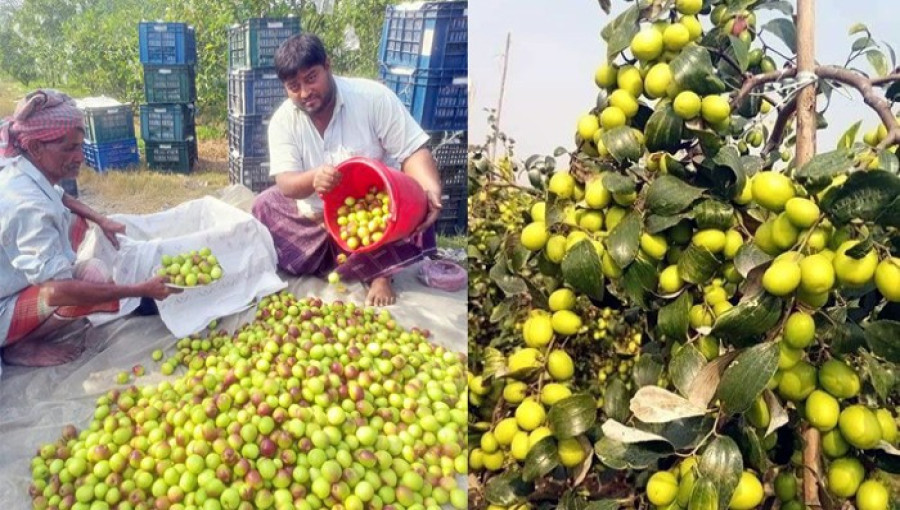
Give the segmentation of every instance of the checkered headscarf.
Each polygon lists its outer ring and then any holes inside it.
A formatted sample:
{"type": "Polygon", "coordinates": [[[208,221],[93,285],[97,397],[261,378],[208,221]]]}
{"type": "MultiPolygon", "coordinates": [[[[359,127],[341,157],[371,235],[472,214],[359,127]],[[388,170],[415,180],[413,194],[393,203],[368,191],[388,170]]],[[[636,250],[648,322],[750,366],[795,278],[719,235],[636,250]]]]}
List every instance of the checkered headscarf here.
{"type": "Polygon", "coordinates": [[[20,100],[13,115],[0,122],[0,156],[7,157],[17,156],[22,152],[22,148],[28,140],[49,141],[61,138],[70,130],[77,128],[84,129],[83,114],[77,107],[73,99],[64,93],[50,89],[33,91],[20,100]]]}

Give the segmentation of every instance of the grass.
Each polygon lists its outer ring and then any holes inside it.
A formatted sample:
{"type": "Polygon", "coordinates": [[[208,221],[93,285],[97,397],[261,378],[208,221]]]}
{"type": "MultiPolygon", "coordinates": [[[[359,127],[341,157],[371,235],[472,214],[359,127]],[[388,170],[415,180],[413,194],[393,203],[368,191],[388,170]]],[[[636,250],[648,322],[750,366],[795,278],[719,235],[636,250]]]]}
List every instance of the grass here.
{"type": "Polygon", "coordinates": [[[437,243],[438,247],[446,249],[453,249],[457,250],[460,249],[465,250],[467,247],[467,237],[462,235],[451,236],[439,235],[437,237],[437,243]]]}

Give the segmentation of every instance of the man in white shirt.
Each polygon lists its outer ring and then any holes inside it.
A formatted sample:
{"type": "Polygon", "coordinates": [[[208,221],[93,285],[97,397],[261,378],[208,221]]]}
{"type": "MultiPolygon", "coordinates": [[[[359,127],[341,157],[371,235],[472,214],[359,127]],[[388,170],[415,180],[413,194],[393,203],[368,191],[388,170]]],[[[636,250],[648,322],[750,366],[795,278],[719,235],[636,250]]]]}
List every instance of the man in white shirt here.
{"type": "Polygon", "coordinates": [[[333,76],[322,41],[313,34],[302,34],[285,41],[275,55],[276,72],[286,89],[288,98],[274,113],[268,128],[270,174],[276,178],[276,185],[260,194],[253,206],[253,213],[272,233],[281,268],[293,274],[322,276],[335,269],[343,281],[358,279],[369,285],[366,305],[382,306],[393,304],[396,299],[390,280],[392,274],[434,252],[436,248],[433,226],[440,213],[441,182],[434,159],[426,145],[428,136],[415,121],[394,93],[381,84],[370,80],[333,76]],[[333,166],[355,155],[381,160],[393,168],[399,168],[421,185],[428,199],[428,214],[410,239],[394,243],[370,253],[351,253],[343,264],[336,265],[341,251],[325,230],[320,196],[334,188],[341,178],[333,166]]]}
{"type": "Polygon", "coordinates": [[[0,343],[4,363],[32,366],[58,365],[74,359],[83,349],[80,336],[70,343],[56,342],[55,334],[72,321],[92,313],[118,311],[119,299],[127,297],[144,297],[163,299],[172,293],[160,276],[135,285],[117,285],[111,281],[109,270],[97,258],[76,263],[76,251],[87,229],[87,220],[94,221],[117,248],[116,234],[124,233],[125,226],[102,216],[64,192],[57,184],[63,179],[76,177],[83,161],[82,144],[84,136],[83,115],[67,95],[51,90],[39,90],[29,94],[19,103],[13,116],[0,122],[0,343]]]}

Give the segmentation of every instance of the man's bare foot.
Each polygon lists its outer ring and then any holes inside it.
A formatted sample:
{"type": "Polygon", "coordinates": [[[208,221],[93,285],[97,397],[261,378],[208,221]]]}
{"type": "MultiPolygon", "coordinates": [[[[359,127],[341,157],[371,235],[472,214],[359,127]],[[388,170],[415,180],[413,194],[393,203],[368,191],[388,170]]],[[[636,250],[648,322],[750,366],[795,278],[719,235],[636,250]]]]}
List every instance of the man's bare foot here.
{"type": "Polygon", "coordinates": [[[368,293],[366,299],[366,306],[387,306],[396,303],[396,295],[393,290],[391,285],[391,281],[389,277],[377,277],[370,284],[368,293]]]}
{"type": "Polygon", "coordinates": [[[78,335],[64,342],[53,342],[45,338],[37,340],[31,339],[23,339],[2,349],[2,356],[3,362],[9,365],[14,365],[36,367],[42,367],[59,365],[67,363],[75,359],[85,350],[84,335],[78,335]]]}

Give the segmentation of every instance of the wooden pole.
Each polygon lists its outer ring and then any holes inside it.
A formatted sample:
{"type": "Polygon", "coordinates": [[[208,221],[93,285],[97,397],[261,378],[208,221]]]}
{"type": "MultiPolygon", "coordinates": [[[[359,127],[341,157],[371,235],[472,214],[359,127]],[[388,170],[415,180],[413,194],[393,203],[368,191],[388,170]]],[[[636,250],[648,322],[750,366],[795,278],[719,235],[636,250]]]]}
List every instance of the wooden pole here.
{"type": "Polygon", "coordinates": [[[496,150],[497,140],[496,136],[500,131],[501,124],[500,123],[506,79],[511,36],[511,32],[507,34],[504,56],[499,96],[496,117],[496,130],[491,153],[491,159],[496,160],[496,150]]]}
{"type": "MultiPolygon", "coordinates": [[[[799,168],[815,156],[817,123],[816,112],[816,103],[817,85],[813,83],[800,90],[797,101],[797,138],[795,164],[794,168],[799,168]]],[[[815,66],[815,0],[798,0],[796,24],[797,32],[797,46],[798,78],[802,80],[814,75],[815,66]]],[[[820,456],[820,444],[821,440],[819,431],[808,424],[803,432],[803,500],[807,509],[821,509],[818,486],[821,471],[820,456]]]]}

